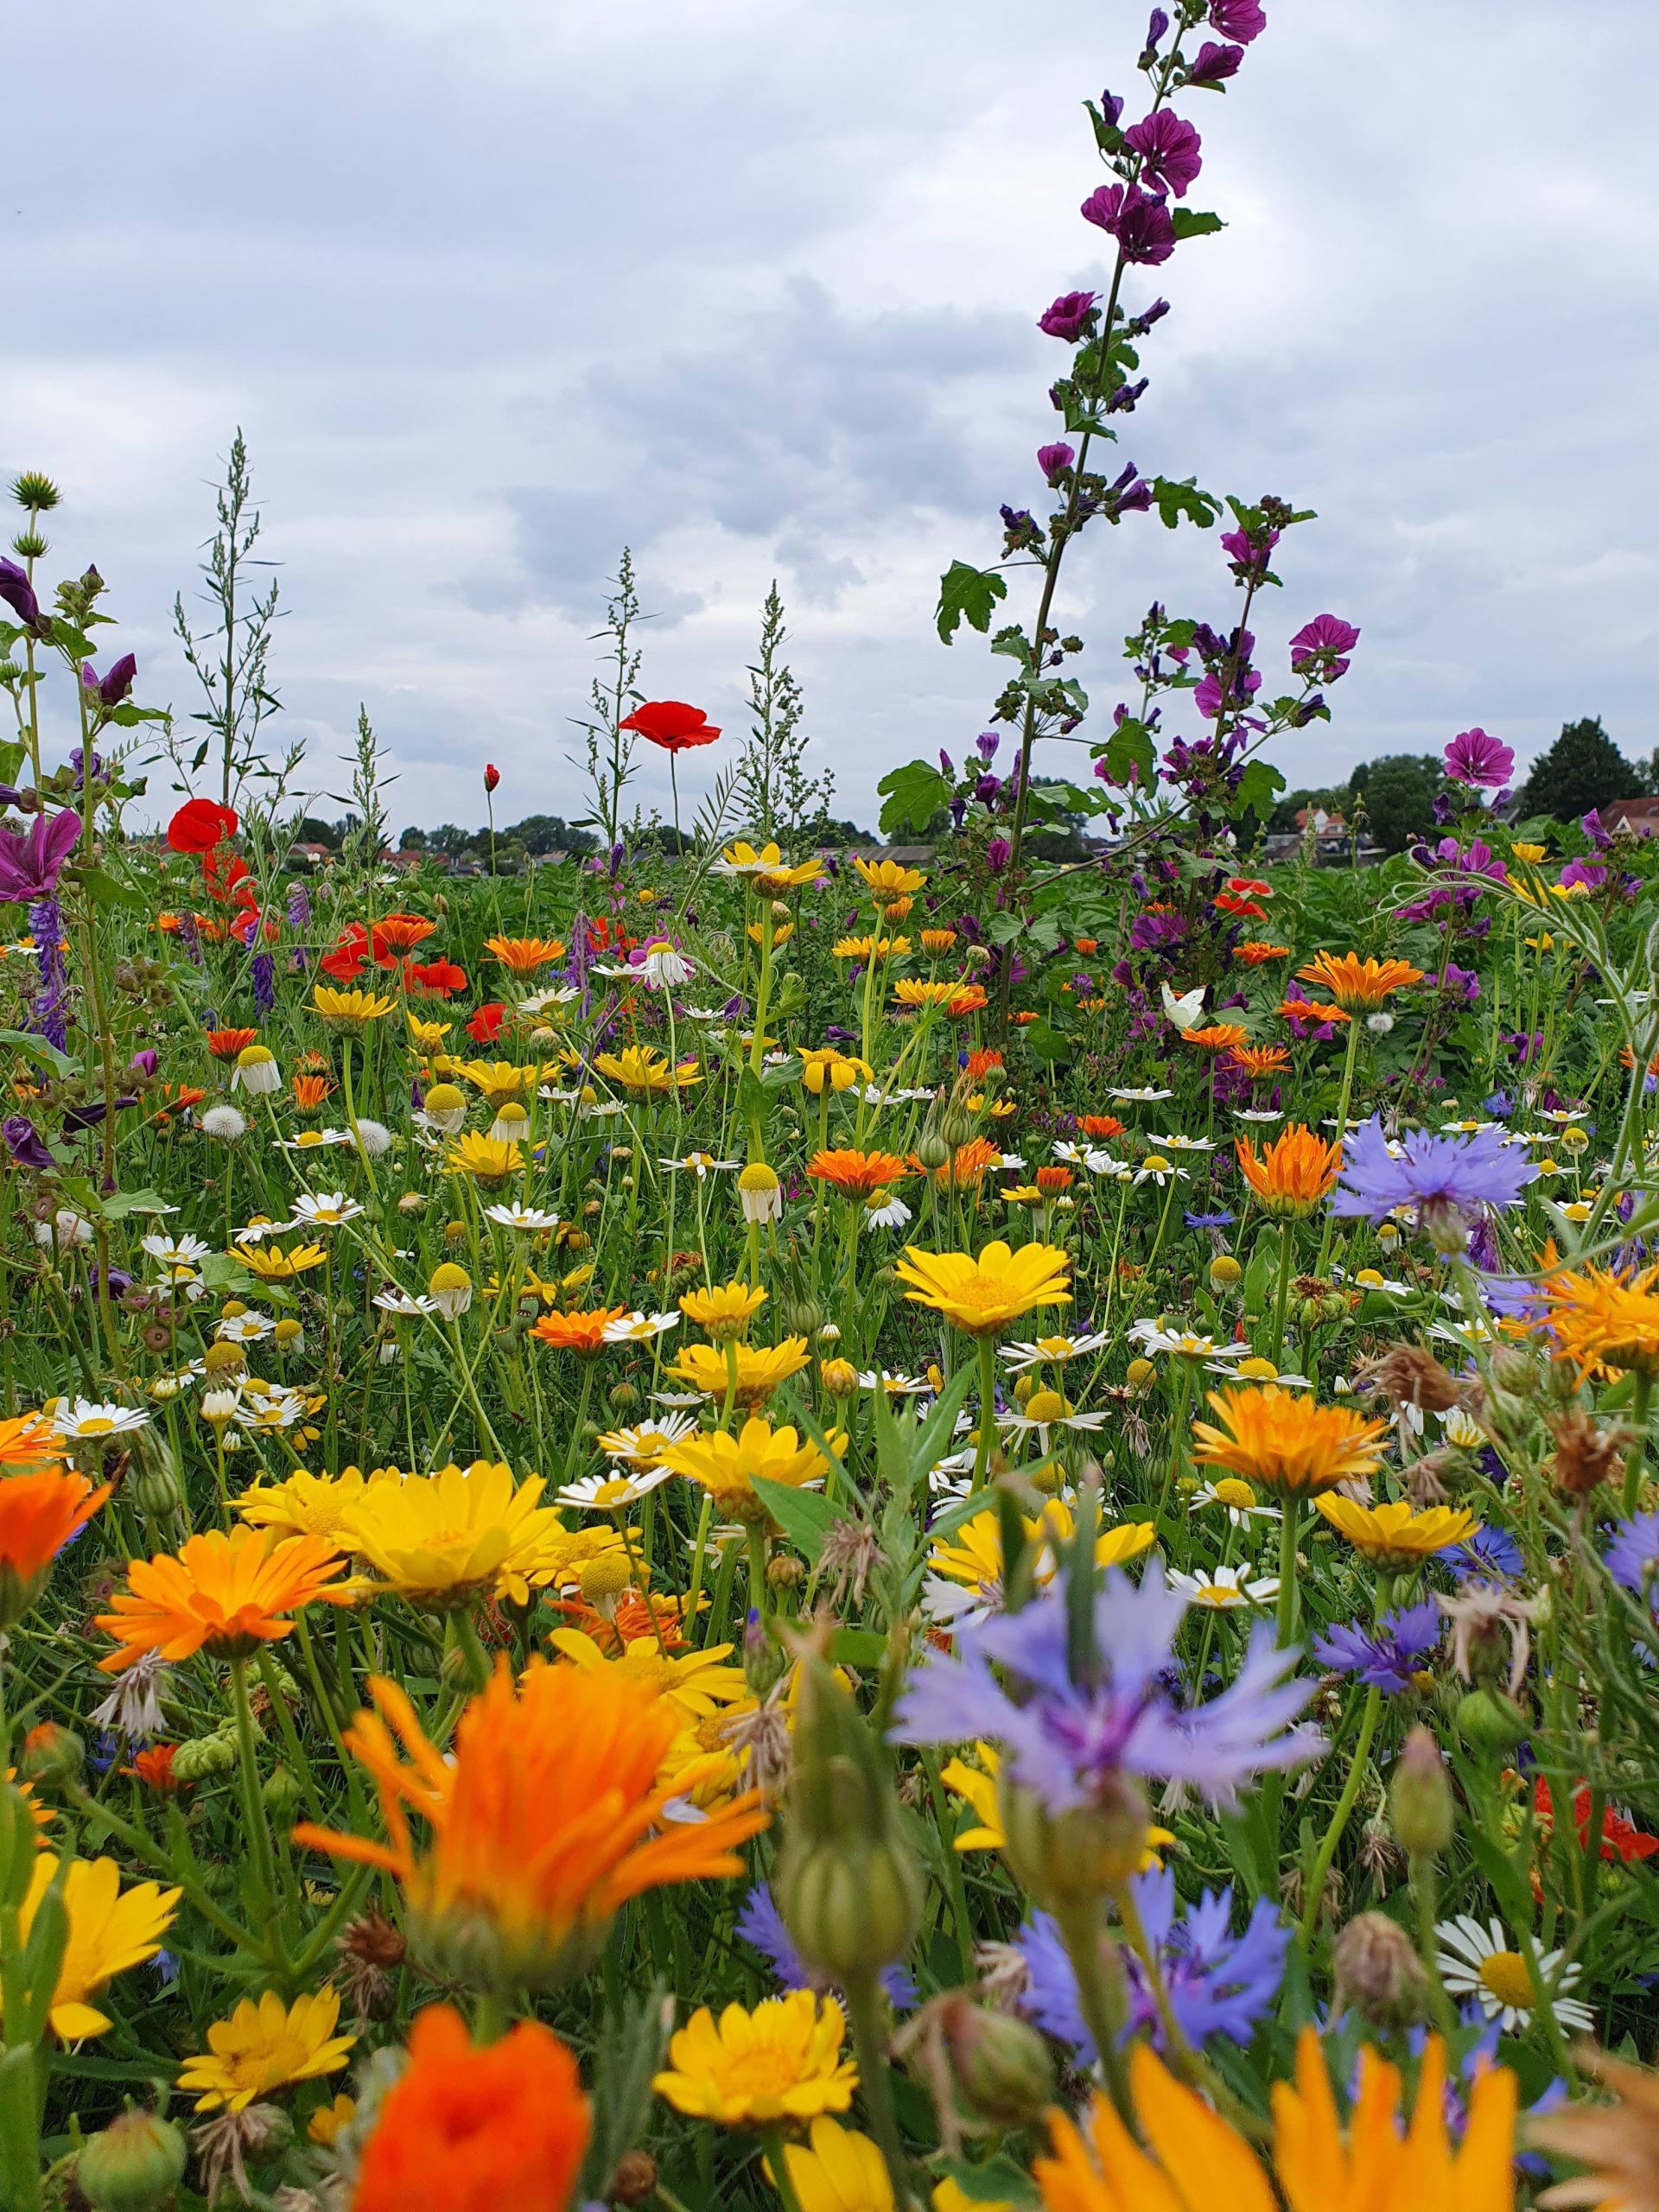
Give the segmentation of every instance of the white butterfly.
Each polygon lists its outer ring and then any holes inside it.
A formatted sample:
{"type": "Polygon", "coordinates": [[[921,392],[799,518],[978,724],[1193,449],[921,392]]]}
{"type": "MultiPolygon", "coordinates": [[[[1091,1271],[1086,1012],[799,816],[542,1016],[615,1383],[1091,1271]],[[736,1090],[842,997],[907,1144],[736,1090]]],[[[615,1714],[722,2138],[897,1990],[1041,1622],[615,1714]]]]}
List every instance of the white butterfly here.
{"type": "Polygon", "coordinates": [[[1201,986],[1178,998],[1166,981],[1160,986],[1164,1007],[1170,1022],[1183,1033],[1196,1027],[1202,1020],[1205,988],[1201,986]]]}

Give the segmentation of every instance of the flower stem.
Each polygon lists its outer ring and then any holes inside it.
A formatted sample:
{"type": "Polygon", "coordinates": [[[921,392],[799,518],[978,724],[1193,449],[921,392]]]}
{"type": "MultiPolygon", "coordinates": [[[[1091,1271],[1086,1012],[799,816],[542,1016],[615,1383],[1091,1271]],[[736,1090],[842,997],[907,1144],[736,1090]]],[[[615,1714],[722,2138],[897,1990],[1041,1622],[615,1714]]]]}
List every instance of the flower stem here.
{"type": "Polygon", "coordinates": [[[1096,2046],[1100,2069],[1112,2101],[1127,2126],[1133,2127],[1133,2112],[1123,2054],[1118,2044],[1128,2012],[1122,1965],[1114,1944],[1109,1949],[1103,1942],[1098,1899],[1055,1906],[1055,1916],[1077,1983],[1083,2017],[1096,2046]]]}
{"type": "Polygon", "coordinates": [[[1324,1889],[1334,1856],[1362,1786],[1380,1711],[1382,1691],[1374,1685],[1367,1691],[1359,1731],[1344,1785],[1320,1844],[1306,1886],[1300,1939],[1306,1954],[1317,1926],[1324,1889]]]}
{"type": "Polygon", "coordinates": [[[879,1983],[873,1974],[861,1973],[849,1978],[846,1990],[852,2035],[865,2105],[873,2133],[882,2155],[892,2183],[895,2207],[905,2212],[914,2202],[907,2164],[893,2107],[889,2081],[886,2041],[880,2026],[879,1983]]]}

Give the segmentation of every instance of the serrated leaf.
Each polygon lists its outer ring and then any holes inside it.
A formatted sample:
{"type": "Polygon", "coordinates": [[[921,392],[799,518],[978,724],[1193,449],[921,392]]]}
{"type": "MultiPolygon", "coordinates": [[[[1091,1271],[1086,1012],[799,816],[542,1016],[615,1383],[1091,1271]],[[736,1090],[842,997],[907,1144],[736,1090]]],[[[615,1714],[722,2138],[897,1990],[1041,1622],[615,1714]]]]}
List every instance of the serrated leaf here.
{"type": "Polygon", "coordinates": [[[949,800],[952,788],[938,770],[925,761],[912,760],[893,771],[878,784],[878,791],[884,800],[879,821],[883,832],[888,834],[908,827],[918,830],[924,829],[935,812],[949,800]]]}
{"type": "Polygon", "coordinates": [[[9,1029],[0,1031],[0,1044],[10,1046],[49,1071],[60,1077],[68,1077],[77,1071],[77,1063],[42,1038],[28,1032],[9,1029]]]}
{"type": "Polygon", "coordinates": [[[1216,213],[1177,207],[1171,211],[1172,225],[1176,240],[1182,240],[1220,232],[1224,226],[1222,219],[1216,213]]]}
{"type": "Polygon", "coordinates": [[[942,577],[936,623],[942,641],[950,644],[963,619],[980,633],[988,632],[995,607],[1007,596],[1007,582],[995,571],[982,571],[960,561],[953,563],[942,577]]]}
{"type": "Polygon", "coordinates": [[[1257,759],[1249,762],[1242,773],[1231,804],[1240,812],[1247,809],[1263,819],[1270,812],[1278,796],[1286,787],[1286,779],[1277,769],[1263,760],[1257,759]]]}
{"type": "Polygon", "coordinates": [[[1175,529],[1183,517],[1202,529],[1210,529],[1222,512],[1221,501],[1197,486],[1196,479],[1171,480],[1160,476],[1151,479],[1151,486],[1160,518],[1168,529],[1175,529]]]}

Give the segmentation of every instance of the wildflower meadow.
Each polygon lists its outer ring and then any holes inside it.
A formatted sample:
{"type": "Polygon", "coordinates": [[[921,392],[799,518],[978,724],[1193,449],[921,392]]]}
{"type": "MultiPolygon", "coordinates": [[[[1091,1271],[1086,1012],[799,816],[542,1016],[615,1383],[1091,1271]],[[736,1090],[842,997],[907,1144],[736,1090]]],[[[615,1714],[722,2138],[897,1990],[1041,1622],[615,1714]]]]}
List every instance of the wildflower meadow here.
{"type": "Polygon", "coordinates": [[[1228,499],[1128,458],[1155,416],[1157,344],[1188,256],[1226,253],[1202,149],[1213,102],[1247,99],[1258,0],[1168,0],[1080,128],[1099,171],[1040,327],[1052,349],[1019,491],[940,584],[940,652],[988,651],[984,732],[885,775],[880,842],[838,830],[809,755],[774,593],[741,734],[679,699],[623,559],[586,725],[587,810],[556,853],[511,835],[498,775],[457,741],[456,773],[487,817],[469,865],[393,837],[380,741],[364,719],[345,834],[327,854],[306,836],[301,758],[272,751],[274,598],[246,594],[258,521],[238,441],[207,569],[219,629],[181,633],[202,713],[152,707],[65,487],[17,475],[3,601],[0,873],[0,2203],[10,2212],[272,2211],[1028,2212],[1489,2212],[1532,2203],[1658,2212],[1659,1497],[1649,1446],[1659,1347],[1659,869],[1618,812],[1532,807],[1500,737],[1448,730],[1406,836],[1371,849],[1362,808],[1274,838],[1275,740],[1337,716],[1365,611],[1323,606],[1313,518],[1290,498],[1228,499]],[[1118,687],[1084,695],[1062,574],[1089,562],[1133,609],[1118,687]],[[1208,603],[1138,611],[1168,531],[1210,553],[1208,603]],[[672,820],[636,804],[641,761],[671,768],[672,820]]]}

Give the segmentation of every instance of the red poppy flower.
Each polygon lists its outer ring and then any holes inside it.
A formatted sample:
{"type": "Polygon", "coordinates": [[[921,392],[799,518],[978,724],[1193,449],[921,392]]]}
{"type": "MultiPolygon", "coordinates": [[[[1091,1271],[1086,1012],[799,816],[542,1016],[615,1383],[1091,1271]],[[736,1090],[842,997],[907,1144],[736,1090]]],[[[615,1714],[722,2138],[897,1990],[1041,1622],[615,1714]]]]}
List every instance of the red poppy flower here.
{"type": "Polygon", "coordinates": [[[1273,887],[1264,880],[1236,876],[1226,880],[1225,889],[1230,893],[1253,898],[1270,898],[1273,894],[1273,887]]]}
{"type": "Polygon", "coordinates": [[[252,873],[240,855],[219,848],[201,852],[200,861],[204,885],[215,899],[226,899],[236,894],[243,904],[247,897],[238,891],[238,887],[250,880],[252,873]]]}
{"type": "Polygon", "coordinates": [[[467,988],[467,976],[464,969],[445,958],[425,963],[406,963],[404,969],[405,987],[412,996],[446,999],[453,993],[467,988]]]}
{"type": "Polygon", "coordinates": [[[1266,918],[1267,909],[1252,899],[1228,891],[1217,895],[1212,903],[1215,908],[1223,912],[1243,918],[1266,918]]]}
{"type": "MultiPolygon", "coordinates": [[[[1646,1859],[1659,1851],[1659,1838],[1642,1832],[1610,1807],[1603,1807],[1600,1858],[1626,1863],[1646,1859]]],[[[1581,1852],[1589,1841],[1591,1791],[1582,1781],[1574,1789],[1573,1801],[1574,1824],[1581,1852]]],[[[1541,1774],[1535,1786],[1535,1809],[1543,1833],[1547,1837],[1553,1824],[1553,1806],[1549,1784],[1541,1774]]]]}
{"type": "Polygon", "coordinates": [[[660,701],[644,704],[620,723],[619,728],[633,732],[670,753],[713,742],[721,734],[721,728],[709,724],[703,711],[678,701],[660,701]]]}
{"type": "Polygon", "coordinates": [[[484,784],[486,794],[493,794],[499,786],[500,777],[499,769],[493,763],[486,763],[484,771],[484,784]]]}
{"type": "Polygon", "coordinates": [[[235,810],[207,798],[193,798],[184,803],[171,818],[166,836],[170,849],[181,854],[207,854],[237,833],[239,819],[235,810]]]}
{"type": "Polygon", "coordinates": [[[355,979],[368,953],[369,943],[368,933],[360,923],[352,922],[339,936],[332,951],[322,957],[319,963],[322,971],[336,981],[346,983],[355,979]]]}
{"type": "Polygon", "coordinates": [[[504,1002],[486,1002],[479,1007],[466,1024],[467,1033],[480,1044],[493,1043],[499,1034],[505,1014],[505,1007],[504,1002]]]}

